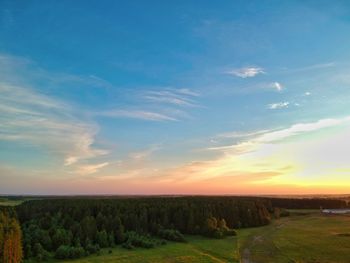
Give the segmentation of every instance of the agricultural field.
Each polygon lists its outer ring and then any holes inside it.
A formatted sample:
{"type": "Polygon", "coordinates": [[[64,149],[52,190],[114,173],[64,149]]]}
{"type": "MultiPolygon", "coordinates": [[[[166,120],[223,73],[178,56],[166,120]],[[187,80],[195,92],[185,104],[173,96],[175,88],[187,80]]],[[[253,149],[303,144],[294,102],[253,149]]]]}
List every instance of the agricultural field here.
{"type": "Polygon", "coordinates": [[[283,218],[275,221],[270,225],[262,227],[242,229],[238,233],[238,237],[229,237],[225,239],[216,240],[197,236],[187,236],[188,243],[180,243],[168,242],[168,244],[154,249],[143,249],[139,248],[132,250],[126,250],[118,247],[111,250],[111,254],[106,250],[102,250],[101,255],[97,256],[96,255],[76,260],[68,261],[63,261],[71,263],[118,262],[124,263],[159,262],[194,262],[198,263],[213,262],[271,263],[289,263],[293,262],[297,263],[319,263],[334,262],[344,263],[350,261],[350,216],[328,216],[322,215],[316,210],[300,210],[298,211],[293,211],[290,217],[283,218]]]}

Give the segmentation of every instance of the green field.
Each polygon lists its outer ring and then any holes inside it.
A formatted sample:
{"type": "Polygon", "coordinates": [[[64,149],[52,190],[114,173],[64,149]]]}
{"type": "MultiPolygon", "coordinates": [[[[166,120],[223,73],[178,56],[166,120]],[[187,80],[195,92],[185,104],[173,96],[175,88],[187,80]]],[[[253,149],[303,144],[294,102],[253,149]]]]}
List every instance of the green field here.
{"type": "MultiPolygon", "coordinates": [[[[213,262],[220,263],[232,263],[239,262],[238,257],[236,244],[237,239],[234,237],[230,237],[225,239],[217,240],[195,236],[187,236],[188,243],[181,243],[169,242],[165,245],[152,249],[137,248],[132,250],[127,250],[120,247],[113,248],[111,254],[108,253],[109,249],[103,249],[99,255],[94,255],[80,259],[68,261],[66,260],[61,262],[72,263],[92,263],[103,262],[110,263],[114,262],[123,263],[171,263],[181,262],[198,263],[209,263],[213,262]]],[[[34,263],[34,261],[25,261],[28,263],[34,263]]],[[[55,263],[60,261],[51,261],[55,263]]]]}
{"type": "Polygon", "coordinates": [[[113,262],[130,263],[134,262],[138,263],[155,262],[194,262],[198,263],[213,262],[273,263],[318,263],[339,262],[343,263],[350,262],[350,217],[346,216],[326,216],[320,215],[318,211],[305,211],[293,212],[291,216],[274,221],[271,225],[263,227],[244,229],[239,231],[238,237],[232,237],[220,240],[211,239],[195,236],[187,237],[189,243],[180,243],[168,242],[168,244],[154,249],[144,249],[126,250],[119,247],[113,249],[110,255],[107,250],[103,250],[100,256],[95,255],[78,260],[64,261],[74,263],[113,262]]]}

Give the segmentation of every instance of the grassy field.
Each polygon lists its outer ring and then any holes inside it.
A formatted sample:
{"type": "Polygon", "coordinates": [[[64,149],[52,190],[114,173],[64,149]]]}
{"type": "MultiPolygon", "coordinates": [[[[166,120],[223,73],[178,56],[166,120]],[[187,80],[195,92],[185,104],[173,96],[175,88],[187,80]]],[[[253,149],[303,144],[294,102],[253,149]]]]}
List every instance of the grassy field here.
{"type": "Polygon", "coordinates": [[[337,262],[341,263],[350,262],[350,216],[330,216],[320,215],[319,211],[304,211],[293,212],[290,217],[277,220],[272,224],[266,227],[241,230],[239,233],[239,238],[238,242],[239,250],[243,263],[255,262],[256,263],[268,263],[272,262],[277,263],[316,263],[337,262]]]}
{"type": "MultiPolygon", "coordinates": [[[[70,263],[96,263],[100,262],[109,263],[115,262],[120,263],[179,263],[185,262],[194,263],[234,263],[239,262],[236,245],[238,240],[234,237],[220,240],[214,240],[206,238],[194,236],[189,237],[187,237],[188,243],[181,243],[169,242],[165,245],[152,249],[145,249],[139,248],[132,250],[127,250],[120,247],[113,248],[111,254],[107,253],[109,249],[103,249],[100,256],[94,255],[80,259],[68,261],[66,260],[63,262],[70,263]]],[[[31,263],[35,261],[28,261],[28,263],[31,263]]],[[[51,261],[55,263],[59,261],[51,261]]]]}
{"type": "Polygon", "coordinates": [[[328,216],[320,215],[319,211],[303,210],[292,211],[292,216],[276,220],[269,226],[239,230],[238,237],[231,237],[226,239],[218,240],[195,236],[187,236],[188,243],[178,243],[170,242],[166,245],[158,247],[154,249],[144,249],[126,250],[119,247],[113,249],[110,255],[107,250],[103,250],[100,256],[94,255],[82,259],[69,261],[63,261],[69,263],[91,263],[104,262],[137,263],[158,262],[156,263],[178,262],[201,263],[217,262],[268,263],[325,263],[336,262],[343,263],[350,262],[350,216],[328,216]]]}

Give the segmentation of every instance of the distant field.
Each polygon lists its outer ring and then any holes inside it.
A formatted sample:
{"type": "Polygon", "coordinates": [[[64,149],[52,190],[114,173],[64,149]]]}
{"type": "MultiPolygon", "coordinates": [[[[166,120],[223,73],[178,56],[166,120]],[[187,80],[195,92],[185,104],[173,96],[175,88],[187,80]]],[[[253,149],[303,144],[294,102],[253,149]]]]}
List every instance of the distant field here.
{"type": "Polygon", "coordinates": [[[4,197],[0,197],[0,206],[16,206],[21,204],[26,201],[33,200],[38,200],[41,198],[39,197],[22,197],[18,198],[4,197]]]}
{"type": "Polygon", "coordinates": [[[350,216],[329,216],[321,215],[318,210],[293,210],[291,216],[274,221],[271,225],[263,227],[245,229],[239,230],[238,238],[232,237],[220,240],[212,239],[196,236],[187,236],[188,243],[178,243],[170,242],[166,245],[158,247],[154,249],[144,249],[126,250],[119,247],[112,249],[112,254],[108,254],[108,249],[102,251],[101,255],[97,256],[95,255],[77,260],[63,261],[69,263],[90,263],[105,262],[110,263],[114,262],[127,263],[149,263],[153,262],[162,263],[172,263],[181,262],[198,263],[223,262],[262,263],[320,263],[337,262],[341,263],[350,262],[350,216]]]}
{"type": "Polygon", "coordinates": [[[13,200],[4,198],[0,198],[0,206],[15,206],[20,204],[25,201],[23,200],[13,200]]]}

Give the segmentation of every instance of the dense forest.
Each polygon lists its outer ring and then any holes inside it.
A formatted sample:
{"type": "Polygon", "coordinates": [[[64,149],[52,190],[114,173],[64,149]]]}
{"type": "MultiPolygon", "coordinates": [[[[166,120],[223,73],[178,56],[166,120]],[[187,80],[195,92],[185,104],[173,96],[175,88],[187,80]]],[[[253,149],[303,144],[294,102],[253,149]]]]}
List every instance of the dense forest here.
{"type": "Polygon", "coordinates": [[[234,229],[248,227],[262,226],[270,223],[271,218],[289,215],[282,208],[320,208],[320,206],[330,208],[341,208],[347,206],[344,201],[328,199],[296,199],[241,197],[201,197],[156,197],[122,198],[45,198],[41,200],[32,200],[26,201],[14,209],[8,208],[2,208],[0,215],[0,250],[1,262],[20,262],[24,256],[25,260],[31,258],[38,262],[47,260],[53,257],[59,259],[78,258],[97,253],[102,249],[119,245],[127,249],[138,247],[150,248],[166,244],[167,241],[186,242],[185,234],[191,234],[202,235],[213,238],[223,238],[227,236],[236,234],[234,229]]]}

